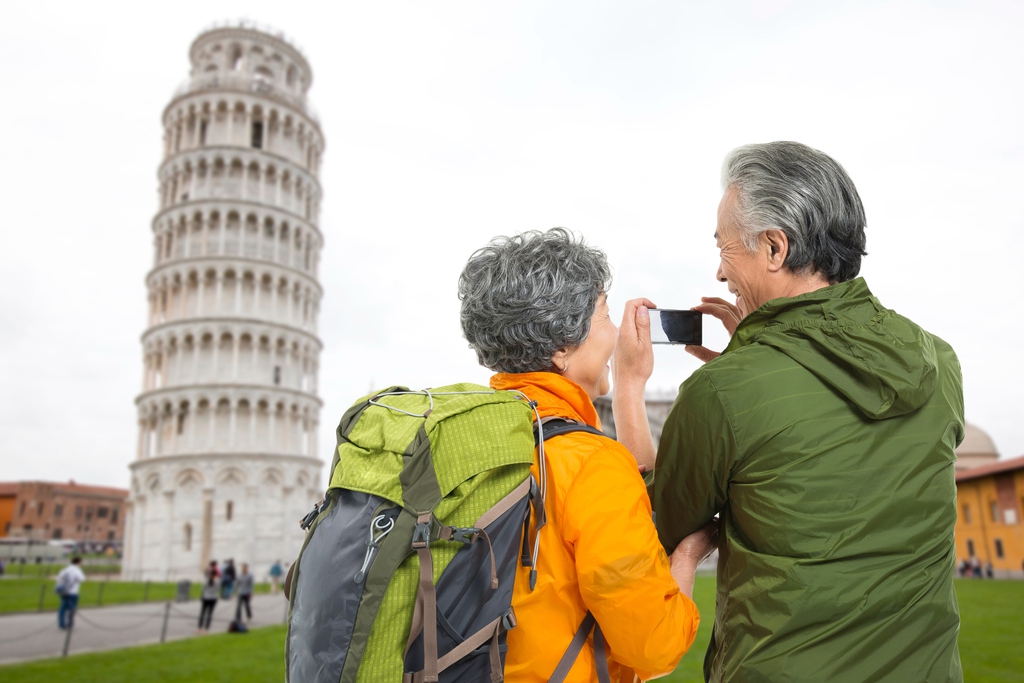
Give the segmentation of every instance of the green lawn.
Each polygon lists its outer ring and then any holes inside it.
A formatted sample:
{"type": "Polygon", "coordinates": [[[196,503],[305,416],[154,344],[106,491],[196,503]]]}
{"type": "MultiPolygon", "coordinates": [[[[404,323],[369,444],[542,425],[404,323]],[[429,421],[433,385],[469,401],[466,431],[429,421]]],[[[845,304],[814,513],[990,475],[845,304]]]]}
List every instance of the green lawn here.
{"type": "MultiPolygon", "coordinates": [[[[17,665],[0,666],[0,679],[7,683],[196,683],[237,681],[279,683],[283,680],[283,625],[256,630],[244,635],[221,634],[160,645],[145,646],[104,653],[75,655],[63,660],[53,659],[17,665]]],[[[1020,680],[1020,672],[1024,670],[1024,621],[1019,617],[1024,609],[1024,582],[957,580],[956,585],[962,617],[960,650],[966,683],[1001,683],[1020,680]]],[[[702,660],[709,638],[713,612],[714,582],[713,577],[698,577],[695,589],[695,599],[703,617],[696,641],[674,674],[661,680],[676,683],[702,682],[702,660]]]]}
{"type": "MultiPolygon", "coordinates": [[[[79,607],[133,603],[147,601],[154,602],[174,599],[177,588],[176,583],[151,582],[147,588],[146,582],[126,582],[101,580],[88,580],[80,586],[79,607]]],[[[43,611],[59,609],[60,599],[54,592],[54,580],[4,578],[0,582],[0,613],[34,611],[39,610],[41,596],[43,611]]],[[[193,581],[189,596],[197,600],[201,592],[201,585],[193,581]]],[[[254,589],[258,593],[269,592],[269,584],[257,584],[254,589]]]]}
{"type": "Polygon", "coordinates": [[[158,645],[144,646],[102,653],[90,653],[71,656],[65,659],[48,659],[25,664],[0,667],[0,679],[7,683],[174,683],[254,683],[263,681],[281,683],[284,679],[283,643],[286,627],[280,625],[253,630],[246,634],[216,634],[158,645]]]}

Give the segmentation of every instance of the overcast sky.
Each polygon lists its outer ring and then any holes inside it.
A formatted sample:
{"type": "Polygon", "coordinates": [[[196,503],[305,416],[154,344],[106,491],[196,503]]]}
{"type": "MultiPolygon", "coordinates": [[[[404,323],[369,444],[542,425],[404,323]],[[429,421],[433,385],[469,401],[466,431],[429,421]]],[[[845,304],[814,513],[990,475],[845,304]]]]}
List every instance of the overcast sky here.
{"type": "MultiPolygon", "coordinates": [[[[1024,255],[1024,39],[1024,5],[1019,2],[544,2],[204,2],[190,3],[3,3],[0,7],[0,188],[4,220],[0,256],[0,479],[63,479],[126,487],[137,440],[134,400],[143,381],[140,336],[146,324],[145,274],[152,265],[151,220],[157,208],[156,173],[162,151],[161,111],[189,72],[188,48],[210,22],[244,17],[281,29],[305,51],[315,72],[311,96],[325,131],[321,336],[322,340],[320,457],[330,459],[336,422],[351,401],[373,388],[399,383],[417,387],[488,379],[459,333],[456,280],[467,255],[495,235],[566,225],[607,251],[616,273],[610,301],[617,319],[624,301],[643,294],[665,308],[690,308],[703,295],[727,295],[715,276],[714,226],[721,160],[730,149],[749,142],[796,140],[823,150],[844,165],[860,191],[868,216],[868,252],[862,274],[881,301],[949,341],[960,355],[964,376],[967,418],[990,433],[1004,458],[1024,454],[1024,310],[1020,295],[1024,255]]],[[[698,364],[679,348],[662,348],[650,389],[673,391],[698,364]]],[[[711,325],[708,346],[724,347],[725,334],[711,325]]]]}

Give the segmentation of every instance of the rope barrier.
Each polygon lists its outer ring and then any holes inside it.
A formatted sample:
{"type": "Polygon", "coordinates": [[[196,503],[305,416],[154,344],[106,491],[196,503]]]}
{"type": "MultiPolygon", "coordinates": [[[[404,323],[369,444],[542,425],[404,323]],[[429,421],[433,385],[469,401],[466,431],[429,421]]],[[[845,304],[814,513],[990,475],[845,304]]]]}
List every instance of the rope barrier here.
{"type": "Polygon", "coordinates": [[[162,618],[163,614],[163,609],[161,612],[152,616],[147,617],[143,620],[127,627],[112,627],[101,625],[89,619],[80,613],[75,615],[75,620],[80,619],[84,622],[92,626],[101,630],[115,632],[133,630],[138,628],[154,619],[162,618]]]}

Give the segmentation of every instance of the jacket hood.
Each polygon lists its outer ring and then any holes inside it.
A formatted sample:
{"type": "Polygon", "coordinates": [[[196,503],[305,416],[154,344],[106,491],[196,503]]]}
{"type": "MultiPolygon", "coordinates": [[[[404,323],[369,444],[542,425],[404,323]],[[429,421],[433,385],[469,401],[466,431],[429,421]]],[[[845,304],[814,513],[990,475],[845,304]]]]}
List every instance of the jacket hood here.
{"type": "Polygon", "coordinates": [[[725,353],[754,343],[769,346],[787,355],[851,402],[870,419],[884,419],[904,415],[921,407],[935,392],[938,365],[933,337],[909,320],[882,306],[869,290],[862,277],[795,297],[769,301],[744,319],[737,328],[725,353]]]}

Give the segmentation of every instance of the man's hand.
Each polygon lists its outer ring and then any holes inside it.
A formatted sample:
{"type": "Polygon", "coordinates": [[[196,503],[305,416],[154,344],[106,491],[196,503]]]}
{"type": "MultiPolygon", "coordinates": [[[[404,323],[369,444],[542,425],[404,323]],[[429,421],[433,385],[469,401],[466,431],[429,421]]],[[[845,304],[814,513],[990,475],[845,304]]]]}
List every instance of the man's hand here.
{"type": "MultiPolygon", "coordinates": [[[[702,303],[692,309],[719,319],[729,334],[732,335],[743,318],[741,311],[735,305],[717,297],[702,297],[702,303]]],[[[685,347],[686,351],[703,362],[707,362],[717,357],[721,354],[701,346],[689,345],[685,347]]]]}
{"type": "Polygon", "coordinates": [[[706,525],[683,539],[670,556],[670,570],[678,585],[681,592],[691,598],[696,570],[699,564],[709,557],[718,544],[718,538],[719,524],[717,520],[713,520],[706,525]]]}
{"type": "Polygon", "coordinates": [[[650,317],[647,309],[656,307],[654,303],[644,297],[627,301],[620,327],[612,362],[614,386],[626,385],[633,387],[644,387],[653,372],[654,358],[650,330],[650,317]]]}

